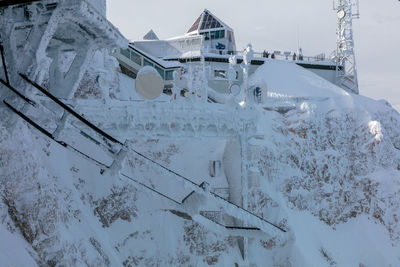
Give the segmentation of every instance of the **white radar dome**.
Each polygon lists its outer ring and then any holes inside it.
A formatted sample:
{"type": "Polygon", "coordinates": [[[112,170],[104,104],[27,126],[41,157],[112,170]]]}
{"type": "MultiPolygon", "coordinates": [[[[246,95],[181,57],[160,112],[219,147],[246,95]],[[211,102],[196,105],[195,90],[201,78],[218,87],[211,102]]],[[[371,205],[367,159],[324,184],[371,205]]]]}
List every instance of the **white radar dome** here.
{"type": "Polygon", "coordinates": [[[137,91],[139,95],[146,99],[154,99],[160,96],[163,91],[163,80],[160,75],[155,68],[148,66],[146,66],[141,69],[138,73],[136,79],[136,91],[137,91]]]}

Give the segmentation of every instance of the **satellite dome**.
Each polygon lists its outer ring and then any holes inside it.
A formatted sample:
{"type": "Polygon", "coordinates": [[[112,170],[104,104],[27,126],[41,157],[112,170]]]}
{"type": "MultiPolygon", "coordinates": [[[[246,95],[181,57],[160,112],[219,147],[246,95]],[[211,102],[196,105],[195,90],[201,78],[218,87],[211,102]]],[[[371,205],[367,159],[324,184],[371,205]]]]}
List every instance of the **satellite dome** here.
{"type": "Polygon", "coordinates": [[[155,68],[148,66],[146,66],[141,69],[138,73],[136,79],[136,91],[137,91],[139,95],[146,99],[154,99],[160,96],[163,91],[163,80],[160,75],[155,68]]]}

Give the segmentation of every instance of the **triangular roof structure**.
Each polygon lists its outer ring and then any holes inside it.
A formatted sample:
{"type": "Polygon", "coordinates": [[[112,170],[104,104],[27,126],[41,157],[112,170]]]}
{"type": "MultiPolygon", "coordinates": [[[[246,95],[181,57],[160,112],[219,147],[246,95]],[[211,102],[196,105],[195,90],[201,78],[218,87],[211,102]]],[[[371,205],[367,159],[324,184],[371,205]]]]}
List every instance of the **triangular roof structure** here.
{"type": "Polygon", "coordinates": [[[221,29],[223,28],[232,30],[231,29],[231,28],[219,19],[209,11],[210,10],[205,9],[202,14],[201,14],[190,28],[187,33],[198,32],[205,30],[216,29],[221,29]]]}
{"type": "Polygon", "coordinates": [[[145,40],[159,40],[158,36],[154,33],[155,32],[151,29],[143,38],[145,40]]]}

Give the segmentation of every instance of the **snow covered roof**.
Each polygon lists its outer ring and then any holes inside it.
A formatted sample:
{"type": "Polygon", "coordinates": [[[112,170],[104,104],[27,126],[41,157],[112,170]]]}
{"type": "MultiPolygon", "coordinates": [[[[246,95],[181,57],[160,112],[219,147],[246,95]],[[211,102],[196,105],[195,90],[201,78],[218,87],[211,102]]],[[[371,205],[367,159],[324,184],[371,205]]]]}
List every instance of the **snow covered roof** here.
{"type": "Polygon", "coordinates": [[[158,58],[153,55],[152,55],[146,51],[141,47],[139,48],[137,44],[138,43],[131,43],[129,46],[129,47],[152,61],[157,64],[164,68],[168,69],[169,68],[178,68],[182,66],[181,63],[174,61],[166,61],[160,58],[158,58]]]}
{"type": "Polygon", "coordinates": [[[133,43],[136,48],[138,48],[152,56],[156,58],[180,58],[184,54],[194,56],[199,56],[201,48],[202,42],[202,36],[185,36],[177,37],[165,40],[147,40],[137,41],[133,43]]]}
{"type": "Polygon", "coordinates": [[[221,29],[223,28],[227,29],[232,30],[231,28],[219,19],[209,11],[210,10],[205,9],[202,14],[198,17],[194,23],[190,28],[187,33],[199,32],[203,30],[217,29],[221,29]]]}

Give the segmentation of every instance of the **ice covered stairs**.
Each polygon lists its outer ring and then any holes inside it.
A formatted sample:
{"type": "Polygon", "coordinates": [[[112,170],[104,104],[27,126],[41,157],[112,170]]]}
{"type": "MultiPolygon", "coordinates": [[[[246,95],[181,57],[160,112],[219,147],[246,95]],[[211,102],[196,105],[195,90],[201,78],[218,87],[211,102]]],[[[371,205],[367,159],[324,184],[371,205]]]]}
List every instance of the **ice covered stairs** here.
{"type": "MultiPolygon", "coordinates": [[[[178,204],[180,202],[189,213],[200,222],[205,223],[203,217],[198,217],[200,213],[200,208],[209,205],[212,209],[222,210],[227,214],[238,219],[247,225],[254,225],[254,227],[243,227],[239,228],[234,226],[224,228],[244,232],[246,230],[261,230],[264,232],[275,236],[279,230],[284,232],[284,230],[245,209],[234,204],[226,200],[215,193],[210,192],[206,183],[198,184],[187,178],[167,168],[133,149],[127,141],[124,146],[127,151],[133,153],[140,158],[135,160],[145,160],[147,164],[151,165],[150,169],[145,171],[147,175],[149,170],[154,170],[156,166],[164,175],[150,175],[153,177],[165,177],[165,173],[173,179],[163,179],[155,182],[151,187],[139,181],[134,181],[150,189],[151,188],[156,191],[155,187],[163,187],[158,190],[159,194],[172,200],[175,199],[167,194],[166,189],[173,190],[168,193],[176,192],[176,188],[183,188],[189,191],[187,195],[181,198],[179,202],[175,200],[178,204]],[[166,193],[161,193],[162,190],[166,193]]],[[[95,126],[62,102],[49,93],[39,85],[32,81],[24,75],[20,76],[63,108],[63,109],[88,126],[97,133],[115,143],[123,144],[95,126]]],[[[26,121],[44,134],[60,144],[64,146],[72,149],[90,159],[87,155],[63,142],[55,139],[53,135],[44,129],[17,110],[5,102],[8,107],[26,121]]],[[[122,168],[121,175],[129,178],[129,174],[127,176],[122,168]]],[[[104,165],[93,159],[92,159],[96,164],[104,165]]],[[[212,220],[208,220],[215,223],[221,225],[212,220]]],[[[134,167],[132,163],[129,166],[134,167]]],[[[180,193],[184,193],[183,189],[180,193]]],[[[246,235],[243,233],[240,235],[246,235]]]]}
{"type": "Polygon", "coordinates": [[[161,196],[174,202],[195,220],[211,229],[216,228],[223,228],[224,232],[233,234],[232,231],[241,236],[254,236],[256,230],[258,230],[272,236],[276,236],[286,231],[285,230],[271,223],[257,215],[233,203],[210,191],[206,183],[197,184],[192,180],[177,173],[137,152],[136,155],[132,154],[133,149],[127,149],[130,151],[123,168],[120,172],[123,177],[133,179],[138,183],[161,196]],[[204,210],[214,210],[230,216],[240,221],[245,225],[251,225],[248,227],[237,226],[231,225],[222,225],[217,221],[215,221],[208,217],[204,216],[204,210]],[[143,177],[142,180],[132,178],[134,172],[136,177],[143,177]],[[142,165],[142,168],[137,167],[142,165]]]}
{"type": "MultiPolygon", "coordinates": [[[[89,151],[84,151],[84,149],[88,150],[86,145],[80,144],[79,148],[77,148],[69,142],[65,140],[66,136],[70,136],[71,132],[64,136],[64,138],[60,138],[61,133],[64,132],[64,128],[67,120],[67,114],[69,114],[89,128],[85,131],[91,130],[104,140],[98,141],[93,137],[80,128],[76,127],[76,129],[81,136],[83,136],[93,144],[94,142],[96,148],[100,151],[105,152],[113,160],[120,160],[119,157],[123,151],[123,144],[94,125],[47,91],[24,75],[20,74],[23,79],[34,87],[56,104],[60,106],[62,111],[58,113],[62,114],[58,119],[57,112],[48,108],[41,103],[32,100],[25,96],[19,91],[13,87],[7,82],[1,79],[0,82],[20,98],[13,99],[15,100],[22,99],[23,104],[29,104],[22,107],[23,112],[16,108],[5,100],[2,101],[9,109],[29,124],[38,130],[43,134],[57,143],[70,150],[79,154],[85,158],[93,162],[103,168],[107,169],[111,166],[102,161],[91,156],[89,151]]],[[[4,70],[6,73],[6,68],[4,63],[4,70]]],[[[112,167],[114,165],[110,163],[112,167]]]]}
{"type": "MultiPolygon", "coordinates": [[[[152,165],[150,169],[154,170],[156,165],[163,172],[173,176],[175,181],[182,184],[181,188],[188,189],[187,195],[181,197],[181,204],[186,211],[196,220],[206,225],[214,225],[214,228],[224,228],[230,232],[234,231],[243,236],[247,236],[249,231],[260,230],[270,235],[276,236],[279,231],[286,231],[247,210],[228,201],[216,194],[208,190],[208,186],[204,183],[200,184],[196,184],[191,180],[165,167],[135,150],[126,142],[124,145],[105,132],[99,129],[73,110],[37,84],[30,80],[24,75],[20,76],[61,107],[64,111],[69,113],[100,135],[107,139],[124,147],[127,152],[132,152],[152,165]],[[224,212],[228,215],[242,221],[244,225],[254,225],[254,227],[249,227],[222,225],[218,222],[205,215],[201,209],[208,209],[209,206],[212,210],[219,210],[224,212]]],[[[102,166],[102,163],[92,159],[80,151],[62,141],[57,140],[52,134],[9,105],[5,102],[9,108],[34,127],[58,143],[83,155],[97,164],[102,166]]],[[[164,185],[162,189],[171,188],[176,191],[177,186],[172,183],[172,179],[163,179],[164,185]]],[[[135,181],[156,193],[155,187],[162,185],[162,181],[156,181],[153,185],[149,186],[139,181],[135,181]]],[[[173,196],[168,196],[168,192],[163,193],[159,190],[159,194],[173,201],[173,196]]],[[[126,177],[130,177],[121,170],[121,174],[126,177]]],[[[155,175],[152,177],[162,177],[166,175],[155,175]]],[[[33,106],[39,106],[35,101],[33,106]]],[[[180,190],[181,193],[185,193],[185,190],[180,190]]],[[[8,83],[7,87],[12,88],[8,83]]],[[[120,159],[114,162],[120,162],[120,159]]],[[[13,91],[18,92],[15,88],[13,91]]],[[[20,94],[21,98],[24,96],[20,94]]]]}

